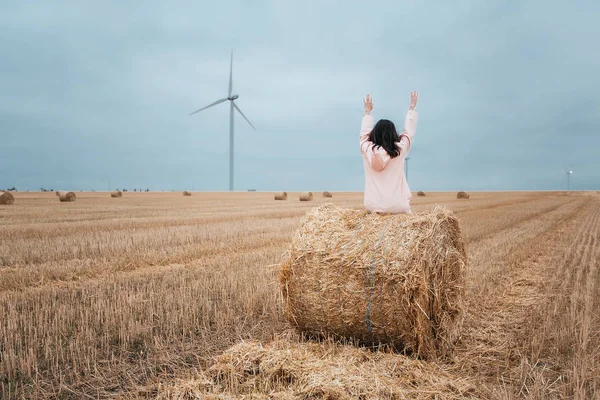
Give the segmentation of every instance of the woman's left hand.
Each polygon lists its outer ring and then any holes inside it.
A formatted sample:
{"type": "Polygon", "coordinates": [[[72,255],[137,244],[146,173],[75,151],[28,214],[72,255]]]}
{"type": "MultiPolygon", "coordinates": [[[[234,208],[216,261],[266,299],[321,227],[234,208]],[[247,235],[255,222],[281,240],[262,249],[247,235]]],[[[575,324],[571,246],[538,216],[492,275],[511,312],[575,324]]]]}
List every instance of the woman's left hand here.
{"type": "Polygon", "coordinates": [[[364,105],[365,115],[369,115],[373,108],[372,98],[370,94],[367,94],[366,98],[363,99],[364,105]]]}

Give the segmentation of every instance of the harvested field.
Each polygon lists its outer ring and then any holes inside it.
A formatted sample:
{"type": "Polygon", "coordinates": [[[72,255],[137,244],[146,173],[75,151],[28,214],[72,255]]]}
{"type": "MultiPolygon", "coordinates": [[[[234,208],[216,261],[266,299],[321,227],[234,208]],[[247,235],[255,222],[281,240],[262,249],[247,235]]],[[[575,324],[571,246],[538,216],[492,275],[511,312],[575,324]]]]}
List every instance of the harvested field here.
{"type": "MultiPolygon", "coordinates": [[[[305,341],[292,334],[284,316],[278,281],[279,264],[303,215],[313,207],[329,202],[343,207],[362,208],[361,193],[336,193],[334,198],[315,197],[312,202],[273,202],[273,193],[248,192],[242,193],[198,193],[186,198],[179,193],[131,193],[115,202],[104,193],[77,193],[77,201],[64,208],[52,193],[19,193],[19,202],[0,210],[0,398],[174,398],[185,391],[190,399],[212,392],[215,398],[307,398],[307,386],[316,399],[329,394],[352,399],[352,393],[376,393],[384,398],[455,398],[516,399],[562,398],[591,399],[600,397],[600,195],[593,193],[470,193],[470,201],[458,200],[455,193],[427,193],[427,197],[412,197],[412,212],[431,210],[437,203],[451,209],[459,219],[468,257],[462,335],[455,346],[452,360],[427,361],[401,355],[360,350],[351,345],[305,341]],[[232,374],[246,358],[256,360],[272,374],[251,376],[231,375],[226,386],[219,371],[232,374]],[[292,363],[295,358],[324,369],[317,382],[313,370],[292,363]],[[340,372],[342,385],[355,391],[351,393],[335,386],[336,371],[340,372]],[[268,396],[268,390],[277,391],[279,397],[268,396]],[[388,381],[395,387],[385,391],[388,381]]],[[[300,193],[288,193],[293,199],[300,193]]]]}

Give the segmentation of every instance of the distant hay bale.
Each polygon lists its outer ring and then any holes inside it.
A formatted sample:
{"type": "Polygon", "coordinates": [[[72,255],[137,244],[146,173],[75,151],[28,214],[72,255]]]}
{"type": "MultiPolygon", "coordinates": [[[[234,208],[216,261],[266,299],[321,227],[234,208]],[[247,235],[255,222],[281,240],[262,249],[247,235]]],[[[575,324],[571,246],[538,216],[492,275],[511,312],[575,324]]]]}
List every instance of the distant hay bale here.
{"type": "Polygon", "coordinates": [[[332,197],[332,194],[330,192],[326,191],[324,192],[323,193],[323,197],[330,198],[332,197]]]}
{"type": "Polygon", "coordinates": [[[185,196],[190,196],[192,195],[191,192],[187,191],[184,191],[183,194],[185,196]]]}
{"type": "Polygon", "coordinates": [[[352,338],[366,344],[382,343],[428,358],[444,357],[450,354],[462,326],[463,295],[467,258],[458,220],[450,210],[440,207],[426,213],[380,215],[362,210],[344,209],[330,204],[313,209],[303,218],[281,265],[280,282],[285,305],[284,313],[290,323],[300,331],[313,335],[328,334],[339,337],[352,338]]]}
{"type": "Polygon", "coordinates": [[[74,202],[76,199],[76,197],[75,193],[71,192],[61,191],[57,193],[61,202],[74,202]]]}
{"type": "Polygon", "coordinates": [[[158,387],[157,399],[231,399],[235,398],[254,399],[335,399],[339,400],[362,399],[438,399],[455,400],[469,398],[490,398],[489,394],[485,392],[468,377],[452,374],[437,364],[389,353],[377,352],[349,345],[342,345],[329,342],[319,343],[294,342],[288,339],[281,338],[266,344],[255,341],[245,341],[233,346],[217,357],[215,364],[192,379],[177,381],[158,387]]]}
{"type": "Polygon", "coordinates": [[[470,197],[471,196],[467,193],[463,191],[461,191],[457,193],[457,199],[469,199],[470,197]]]}
{"type": "Polygon", "coordinates": [[[3,192],[0,196],[0,205],[10,205],[14,204],[14,197],[10,192],[6,191],[7,192],[3,192]]]}
{"type": "Polygon", "coordinates": [[[55,192],[57,197],[59,196],[59,191],[57,191],[55,192]]]}
{"type": "Polygon", "coordinates": [[[312,201],[313,199],[313,193],[311,192],[304,192],[299,195],[299,200],[302,201],[312,201]]]}
{"type": "Polygon", "coordinates": [[[285,192],[277,193],[274,196],[274,200],[287,200],[287,192],[283,191],[285,192]]]}
{"type": "Polygon", "coordinates": [[[111,193],[111,197],[114,198],[121,198],[122,196],[122,192],[120,191],[115,191],[111,193]]]}
{"type": "Polygon", "coordinates": [[[417,194],[417,196],[421,197],[425,197],[427,195],[422,191],[418,191],[417,194]]]}

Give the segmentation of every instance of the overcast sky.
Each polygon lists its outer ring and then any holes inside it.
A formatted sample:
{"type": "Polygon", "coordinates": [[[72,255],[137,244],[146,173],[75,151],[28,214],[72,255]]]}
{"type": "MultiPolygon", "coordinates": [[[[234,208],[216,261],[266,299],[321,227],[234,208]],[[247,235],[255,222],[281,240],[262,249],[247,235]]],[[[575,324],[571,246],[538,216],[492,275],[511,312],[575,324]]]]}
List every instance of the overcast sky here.
{"type": "Polygon", "coordinates": [[[226,102],[190,117],[188,113],[227,95],[230,49],[234,49],[233,86],[239,107],[257,128],[255,132],[237,113],[235,121],[235,190],[364,190],[364,176],[358,141],[364,94],[373,93],[375,118],[389,118],[402,125],[411,90],[419,90],[419,121],[409,164],[409,184],[413,190],[514,190],[566,188],[565,164],[574,171],[571,182],[573,189],[600,189],[600,54],[598,50],[600,1],[413,1],[271,1],[192,1],[188,2],[144,1],[50,2],[2,1],[0,17],[0,188],[15,186],[22,190],[44,188],[108,190],[109,180],[112,187],[219,191],[228,189],[229,108],[226,102]]]}

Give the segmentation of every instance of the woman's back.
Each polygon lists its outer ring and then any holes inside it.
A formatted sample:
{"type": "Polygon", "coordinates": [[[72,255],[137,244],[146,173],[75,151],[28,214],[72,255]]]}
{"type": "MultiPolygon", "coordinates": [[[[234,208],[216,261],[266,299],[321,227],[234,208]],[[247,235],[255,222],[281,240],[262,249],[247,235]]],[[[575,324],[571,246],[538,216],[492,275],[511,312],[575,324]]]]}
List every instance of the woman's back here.
{"type": "Polygon", "coordinates": [[[369,95],[365,101],[365,114],[363,118],[360,135],[360,146],[365,172],[365,185],[364,204],[366,209],[373,212],[388,213],[411,213],[410,206],[411,193],[404,172],[404,161],[410,149],[416,129],[418,114],[414,109],[418,96],[415,91],[411,96],[411,106],[406,115],[403,132],[399,136],[394,132],[387,135],[396,135],[396,151],[391,152],[394,157],[390,156],[390,152],[383,147],[376,144],[372,140],[382,141],[381,135],[372,134],[373,128],[373,117],[369,114],[373,106],[369,95]]]}

